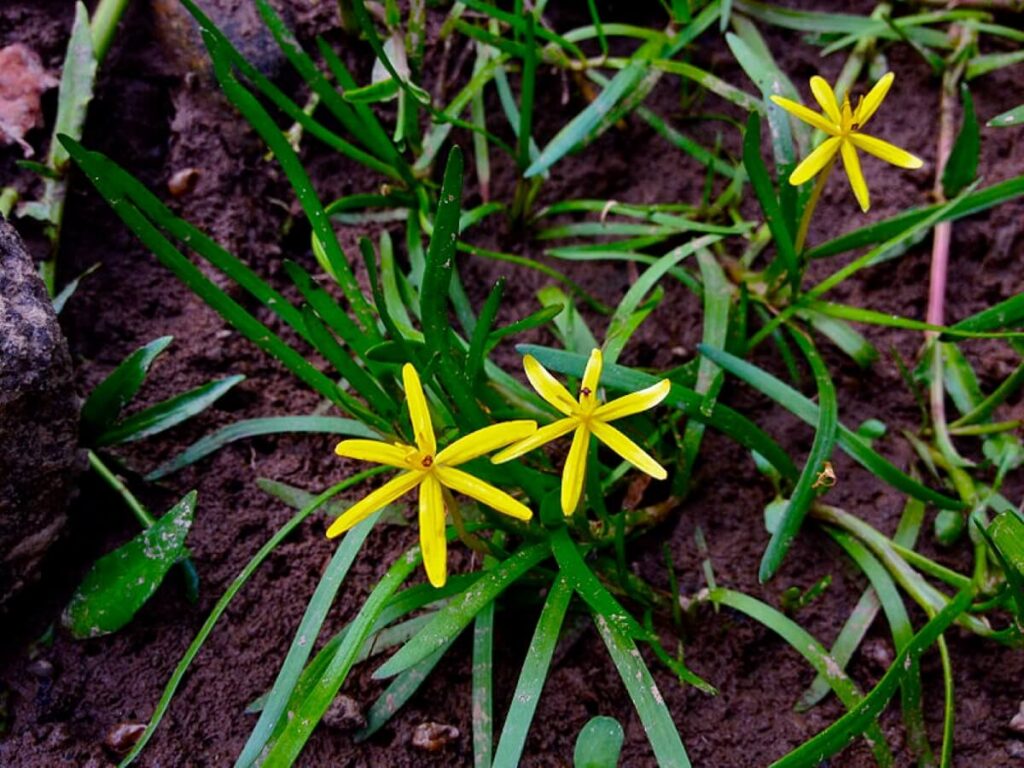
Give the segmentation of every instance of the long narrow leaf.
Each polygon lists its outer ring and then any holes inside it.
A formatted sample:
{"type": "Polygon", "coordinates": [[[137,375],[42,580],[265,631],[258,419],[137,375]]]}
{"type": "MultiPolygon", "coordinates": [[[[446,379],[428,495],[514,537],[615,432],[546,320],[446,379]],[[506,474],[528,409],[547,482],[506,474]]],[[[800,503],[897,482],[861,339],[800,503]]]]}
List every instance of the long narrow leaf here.
{"type": "MultiPolygon", "coordinates": [[[[840,448],[872,473],[895,488],[919,499],[945,509],[959,509],[963,507],[963,503],[924,486],[901,471],[877,453],[852,431],[840,423],[837,427],[837,441],[840,448]]],[[[719,350],[699,348],[702,354],[706,354],[725,369],[743,380],[777,402],[805,422],[813,425],[817,423],[819,406],[777,378],[749,363],[719,350]]]]}
{"type": "Polygon", "coordinates": [[[505,721],[493,762],[494,768],[516,768],[521,762],[522,751],[541,695],[564,619],[573,595],[573,588],[564,575],[559,575],[550,590],[539,618],[525,658],[505,721]]]}
{"type": "Polygon", "coordinates": [[[279,719],[283,716],[294,686],[310,654],[327,614],[334,602],[335,597],[366,538],[380,515],[379,511],[353,528],[338,546],[307,606],[294,638],[264,705],[259,718],[235,763],[236,768],[241,768],[252,765],[258,758],[279,719]]]}

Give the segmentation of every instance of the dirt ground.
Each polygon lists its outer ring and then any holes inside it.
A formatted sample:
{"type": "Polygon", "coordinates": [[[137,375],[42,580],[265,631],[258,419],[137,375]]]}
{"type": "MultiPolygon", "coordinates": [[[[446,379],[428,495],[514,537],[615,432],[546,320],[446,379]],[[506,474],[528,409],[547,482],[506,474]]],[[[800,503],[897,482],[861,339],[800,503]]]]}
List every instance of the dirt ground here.
{"type": "MultiPolygon", "coordinates": [[[[291,511],[255,487],[261,476],[316,490],[343,479],[354,467],[334,457],[328,436],[293,436],[239,442],[141,494],[158,511],[196,487],[200,502],[189,543],[203,586],[198,605],[189,604],[174,574],[127,628],[109,637],[77,642],[58,629],[51,643],[39,642],[91,562],[137,532],[133,518],[105,486],[86,476],[73,510],[73,528],[50,562],[48,578],[23,600],[0,634],[0,685],[7,695],[7,733],[0,736],[0,766],[104,766],[115,758],[102,744],[113,725],[147,721],[172,669],[225,587],[291,511]]],[[[173,205],[282,288],[288,283],[280,265],[286,256],[313,266],[307,230],[299,224],[281,234],[297,207],[283,177],[244,122],[220,101],[173,0],[132,3],[102,74],[85,138],[167,198],[166,183],[176,170],[198,168],[197,186],[173,205]]],[[[151,257],[80,177],[73,183],[60,266],[64,280],[100,261],[62,315],[85,394],[129,352],[160,334],[176,339],[154,368],[141,405],[219,376],[243,372],[248,379],[198,419],[123,452],[130,465],[147,471],[215,428],[246,417],[312,413],[318,398],[231,330],[151,257]]],[[[222,766],[234,760],[254,721],[244,707],[269,686],[332,548],[320,516],[307,521],[267,561],[235,600],[204,647],[139,765],[222,766]]],[[[656,584],[667,585],[661,542],[669,542],[684,594],[704,587],[694,533],[699,525],[707,540],[718,582],[777,604],[781,591],[832,575],[831,587],[796,618],[822,642],[831,643],[866,583],[826,536],[809,527],[795,543],[780,575],[768,585],[757,584],[757,566],[767,538],[760,520],[771,491],[744,450],[709,430],[698,466],[699,487],[664,526],[633,550],[632,568],[656,584]]],[[[686,662],[721,691],[715,698],[680,685],[656,663],[652,667],[695,765],[729,768],[766,765],[829,724],[842,712],[834,697],[805,715],[792,704],[814,676],[807,664],[771,632],[731,611],[703,612],[686,645],[686,662]]],[[[392,724],[360,746],[344,728],[319,726],[303,754],[304,766],[471,765],[469,645],[463,638],[392,724]],[[429,720],[456,726],[462,735],[437,754],[422,753],[409,744],[414,727],[429,720]]],[[[597,634],[590,629],[562,647],[537,712],[524,766],[569,766],[576,733],[596,713],[617,717],[627,729],[623,766],[655,764],[639,722],[597,634]]],[[[699,201],[704,171],[637,120],[628,120],[589,149],[558,164],[541,198],[604,197],[626,202],[699,201]]],[[[1024,741],[1007,727],[1024,695],[1024,654],[952,630],[948,635],[956,673],[956,766],[989,767],[1024,765],[1024,741]]],[[[887,53],[897,80],[889,102],[873,121],[874,132],[926,159],[925,168],[913,174],[865,160],[873,198],[872,220],[927,200],[934,173],[937,83],[925,62],[903,45],[887,53]]],[[[951,322],[1021,290],[1024,204],[1018,201],[955,225],[947,305],[951,322]]],[[[828,348],[844,424],[880,417],[890,429],[877,448],[902,468],[913,460],[899,430],[916,428],[919,412],[888,354],[867,372],[828,348]]],[[[927,299],[928,241],[900,259],[865,271],[833,293],[834,300],[922,319],[927,299]]],[[[630,344],[625,360],[631,364],[667,366],[690,360],[700,336],[700,305],[678,285],[666,285],[667,297],[630,344]]],[[[0,7],[0,45],[25,41],[54,69],[59,67],[73,12],[68,0],[6,0],[0,7]]],[[[391,526],[372,533],[327,624],[332,632],[349,620],[387,564],[415,538],[413,529],[391,526]]],[[[891,533],[903,500],[843,455],[836,454],[837,485],[827,498],[891,533]]],[[[459,265],[471,298],[478,303],[497,276],[509,275],[503,319],[536,310],[535,290],[545,282],[535,271],[467,258],[459,265]]],[[[500,717],[508,703],[537,608],[514,601],[498,614],[496,707],[500,717]]],[[[287,85],[296,83],[246,1],[204,0],[261,68],[287,85]]],[[[334,28],[333,2],[279,0],[301,40],[325,33],[364,80],[369,75],[370,51],[334,28]]],[[[801,457],[810,445],[812,431],[739,384],[730,383],[723,395],[801,457]]],[[[323,198],[376,189],[381,180],[310,141],[304,152],[323,198]]],[[[769,45],[800,90],[812,73],[835,79],[843,58],[823,59],[794,34],[764,29],[769,45]]],[[[986,185],[1024,172],[1024,132],[984,131],[981,169],[986,185]]],[[[584,103],[572,83],[543,68],[538,141],[545,141],[584,103]]],[[[810,241],[832,237],[862,219],[844,179],[836,175],[827,189],[810,241]]],[[[982,121],[1021,102],[1021,67],[982,78],[972,90],[982,121]]],[[[885,626],[876,625],[850,671],[865,689],[878,680],[893,652],[885,626]]],[[[964,345],[987,390],[1008,373],[1016,359],[1005,344],[971,342],[964,345]]],[[[569,274],[603,299],[616,302],[629,284],[624,266],[570,266],[569,274]]],[[[685,121],[675,84],[666,80],[651,97],[654,109],[712,145],[715,123],[685,121]]],[[[469,237],[476,244],[543,258],[541,247],[495,220],[469,237]]],[[[940,736],[942,695],[938,656],[932,652],[924,660],[925,707],[934,744],[940,736]]],[[[909,359],[920,351],[918,335],[869,327],[863,331],[884,352],[894,347],[909,359]]],[[[753,90],[718,42],[698,47],[703,65],[753,90]]],[[[342,691],[367,708],[382,689],[363,664],[342,691]]],[[[472,64],[455,46],[437,91],[452,94],[472,64]]],[[[16,149],[0,149],[0,180],[31,190],[34,181],[15,167],[16,149]]],[[[872,765],[872,756],[861,740],[827,763],[835,768],[872,765]]],[[[496,154],[492,198],[510,198],[514,169],[496,154]]],[[[967,549],[939,550],[925,534],[920,549],[941,562],[964,568],[967,549]]],[[[894,749],[904,745],[898,707],[881,718],[894,749]]],[[[518,371],[518,356],[510,343],[497,352],[507,370],[518,371]]],[[[601,3],[604,18],[629,18],[623,3],[601,3]]],[[[352,255],[359,230],[341,229],[342,246],[352,255]]],[[[737,146],[736,130],[719,122],[727,148],[737,146]]],[[[1004,491],[1017,501],[1024,487],[1016,475],[1004,491]]],[[[428,69],[445,55],[436,44],[428,51],[428,69]]],[[[480,201],[470,172],[466,205],[480,201]]],[[[815,264],[812,278],[836,268],[833,262],[815,264]]],[[[38,233],[22,225],[31,244],[42,251],[38,233]]],[[[453,572],[469,563],[455,546],[453,572]]],[[[1005,417],[1020,418],[1022,405],[1014,399],[1005,417]]],[[[702,110],[729,111],[711,96],[702,110]]],[[[46,140],[40,130],[28,137],[39,148],[46,140]]],[[[777,368],[766,349],[757,362],[777,368]]],[[[564,13],[560,28],[581,20],[564,13]]]]}

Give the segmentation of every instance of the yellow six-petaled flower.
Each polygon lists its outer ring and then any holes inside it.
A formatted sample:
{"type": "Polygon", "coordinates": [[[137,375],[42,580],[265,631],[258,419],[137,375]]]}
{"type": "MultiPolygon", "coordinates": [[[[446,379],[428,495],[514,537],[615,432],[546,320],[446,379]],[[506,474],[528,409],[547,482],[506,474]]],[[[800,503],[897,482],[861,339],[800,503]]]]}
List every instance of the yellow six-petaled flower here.
{"type": "Polygon", "coordinates": [[[773,95],[772,101],[801,120],[826,133],[828,137],[803,160],[791,174],[789,181],[794,187],[803,184],[832,163],[837,153],[841,156],[853,192],[863,211],[868,211],[870,204],[869,194],[856,150],[860,149],[899,167],[913,169],[922,167],[922,160],[892,144],[862,132],[863,127],[879,108],[894,80],[894,74],[890,72],[883,76],[860,101],[855,109],[851,108],[849,97],[845,95],[841,107],[832,89],[822,77],[815,76],[810,79],[811,90],[822,111],[822,115],[792,100],[773,95]]]}
{"type": "Polygon", "coordinates": [[[563,418],[539,429],[534,433],[502,451],[491,459],[496,463],[507,462],[570,432],[576,431],[563,469],[560,500],[563,513],[567,516],[573,514],[580,500],[585,480],[590,435],[594,436],[638,469],[659,480],[667,476],[666,470],[654,459],[616,428],[607,423],[657,406],[666,396],[672,386],[667,379],[645,389],[603,404],[599,403],[597,393],[602,367],[601,351],[595,348],[590,357],[583,376],[578,401],[531,355],[524,356],[524,368],[531,385],[548,402],[563,414],[563,418]]]}
{"type": "Polygon", "coordinates": [[[461,438],[439,451],[421,383],[415,368],[407,363],[403,368],[403,380],[416,445],[357,439],[341,441],[335,449],[340,456],[375,462],[400,469],[401,473],[353,505],[334,521],[326,533],[329,538],[338,536],[383,507],[419,486],[419,516],[421,551],[428,580],[436,587],[444,586],[447,576],[444,487],[462,493],[507,515],[524,521],[533,517],[530,509],[503,491],[461,470],[457,466],[528,436],[537,429],[534,421],[510,421],[483,428],[461,438]]]}

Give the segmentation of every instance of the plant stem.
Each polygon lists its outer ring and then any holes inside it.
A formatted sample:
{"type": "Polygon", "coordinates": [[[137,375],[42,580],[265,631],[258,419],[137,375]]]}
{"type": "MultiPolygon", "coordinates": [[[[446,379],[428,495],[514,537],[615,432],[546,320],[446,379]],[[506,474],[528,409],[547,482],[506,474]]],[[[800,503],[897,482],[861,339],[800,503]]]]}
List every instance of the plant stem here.
{"type": "Polygon", "coordinates": [[[125,483],[102,460],[94,451],[88,450],[88,456],[89,464],[111,488],[119,494],[144,528],[149,528],[154,524],[155,520],[151,514],[127,487],[125,483]]]}
{"type": "Polygon", "coordinates": [[[90,25],[92,33],[94,53],[97,64],[101,64],[105,57],[113,40],[119,22],[130,0],[99,0],[91,19],[90,25]]]}
{"type": "Polygon", "coordinates": [[[819,174],[802,214],[794,246],[798,256],[802,253],[812,217],[835,163],[834,157],[819,174]]]}
{"type": "MultiPolygon", "coordinates": [[[[955,135],[955,115],[960,80],[964,70],[962,53],[971,38],[962,27],[953,24],[951,31],[957,45],[949,60],[952,64],[943,71],[940,99],[939,129],[936,156],[936,169],[933,192],[939,204],[947,202],[942,179],[953,147],[955,135]]],[[[930,412],[935,440],[940,451],[947,456],[950,463],[959,466],[965,465],[953,446],[947,427],[945,408],[945,390],[942,353],[937,332],[927,331],[925,335],[926,343],[931,350],[931,380],[929,390],[930,412]]],[[[938,326],[944,325],[944,302],[947,280],[949,255],[952,233],[952,221],[943,221],[936,224],[933,237],[926,322],[938,326]]]]}

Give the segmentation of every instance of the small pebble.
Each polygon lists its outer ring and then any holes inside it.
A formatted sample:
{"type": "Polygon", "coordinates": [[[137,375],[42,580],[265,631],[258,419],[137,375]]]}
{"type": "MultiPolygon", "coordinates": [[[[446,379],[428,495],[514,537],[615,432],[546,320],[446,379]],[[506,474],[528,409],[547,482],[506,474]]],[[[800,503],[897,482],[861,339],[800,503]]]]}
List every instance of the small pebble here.
{"type": "Polygon", "coordinates": [[[1020,734],[1024,734],[1024,700],[1019,704],[1018,712],[1014,715],[1009,724],[1010,729],[1020,734]]]}
{"type": "Polygon", "coordinates": [[[167,184],[170,194],[176,197],[181,197],[191,192],[200,173],[199,169],[193,167],[189,167],[176,171],[170,178],[167,184]]]}
{"type": "Polygon", "coordinates": [[[360,729],[366,726],[366,721],[359,704],[355,699],[344,695],[337,695],[323,716],[322,721],[327,727],[341,731],[351,731],[360,729]]]}
{"type": "Polygon", "coordinates": [[[447,724],[432,722],[426,722],[415,726],[411,741],[412,746],[425,751],[434,752],[442,750],[451,742],[461,736],[458,728],[447,724]]]}
{"type": "Polygon", "coordinates": [[[127,754],[135,745],[146,729],[146,725],[139,723],[120,723],[111,727],[104,739],[104,745],[113,753],[117,755],[127,754]]]}

